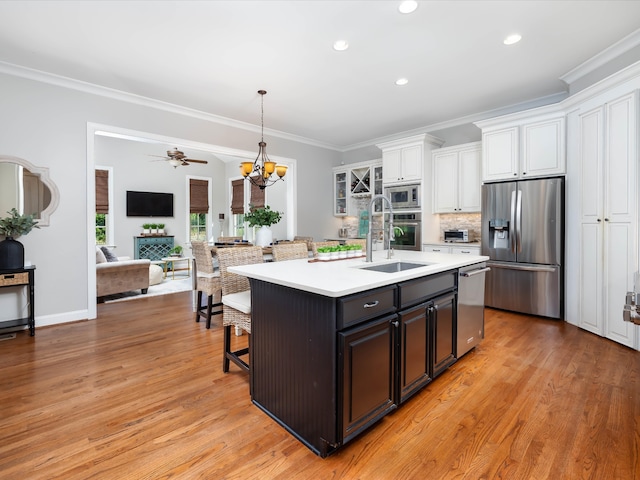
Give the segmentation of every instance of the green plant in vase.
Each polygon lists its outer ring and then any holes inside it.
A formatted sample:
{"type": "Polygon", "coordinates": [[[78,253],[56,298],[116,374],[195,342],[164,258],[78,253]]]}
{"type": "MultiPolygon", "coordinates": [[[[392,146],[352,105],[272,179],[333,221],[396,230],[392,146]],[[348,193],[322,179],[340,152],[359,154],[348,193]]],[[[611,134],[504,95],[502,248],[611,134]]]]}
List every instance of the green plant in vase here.
{"type": "Polygon", "coordinates": [[[250,211],[244,217],[246,222],[248,222],[250,227],[261,227],[255,234],[255,244],[259,246],[265,247],[271,244],[273,236],[269,227],[277,223],[281,220],[283,213],[273,210],[268,206],[255,208],[250,204],[250,211]]]}
{"type": "Polygon", "coordinates": [[[0,235],[4,235],[6,238],[0,242],[0,269],[6,270],[15,269],[22,269],[24,266],[24,246],[14,238],[27,234],[35,228],[39,230],[38,222],[34,219],[34,215],[27,215],[19,214],[15,208],[10,209],[9,216],[0,219],[0,235]]]}

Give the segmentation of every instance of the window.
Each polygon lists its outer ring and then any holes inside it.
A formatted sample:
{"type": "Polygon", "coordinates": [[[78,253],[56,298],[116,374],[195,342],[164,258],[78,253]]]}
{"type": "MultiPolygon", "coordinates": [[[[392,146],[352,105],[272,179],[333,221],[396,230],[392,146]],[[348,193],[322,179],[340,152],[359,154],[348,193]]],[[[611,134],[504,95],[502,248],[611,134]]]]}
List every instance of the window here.
{"type": "Polygon", "coordinates": [[[207,241],[207,214],[199,213],[191,213],[190,216],[190,240],[201,241],[207,241]]]}
{"type": "Polygon", "coordinates": [[[190,223],[189,228],[189,237],[190,241],[207,241],[207,230],[209,211],[209,180],[189,178],[189,188],[190,192],[189,199],[190,223]]]}
{"type": "Polygon", "coordinates": [[[244,217],[245,209],[245,197],[248,196],[250,206],[257,208],[265,206],[265,191],[252,183],[247,181],[244,178],[231,181],[232,191],[232,202],[231,209],[232,215],[231,236],[242,236],[244,239],[253,240],[245,235],[245,221],[244,217]]]}
{"type": "Polygon", "coordinates": [[[105,169],[95,168],[95,189],[96,193],[95,222],[95,236],[96,244],[101,245],[106,245],[110,243],[109,240],[110,203],[109,199],[110,187],[110,180],[109,170],[105,169]]]}

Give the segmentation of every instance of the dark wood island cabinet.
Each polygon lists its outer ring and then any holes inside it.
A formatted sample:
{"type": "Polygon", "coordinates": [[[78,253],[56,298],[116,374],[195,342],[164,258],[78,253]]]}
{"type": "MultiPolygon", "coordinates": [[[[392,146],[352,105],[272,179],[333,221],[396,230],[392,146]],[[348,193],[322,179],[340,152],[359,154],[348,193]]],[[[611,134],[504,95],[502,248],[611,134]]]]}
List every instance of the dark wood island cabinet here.
{"type": "Polygon", "coordinates": [[[418,268],[413,275],[361,272],[362,261],[346,261],[342,266],[318,265],[301,260],[237,267],[231,270],[249,277],[252,297],[252,330],[250,346],[250,390],[252,402],[318,455],[324,458],[355,438],[424,387],[455,361],[456,320],[458,267],[482,261],[483,257],[459,259],[444,255],[435,257],[442,261],[437,266],[418,268]],[[333,278],[332,291],[317,286],[328,277],[333,278]]]}
{"type": "Polygon", "coordinates": [[[457,269],[414,281],[401,283],[345,297],[331,298],[251,278],[252,303],[267,308],[255,308],[252,313],[251,370],[251,394],[254,403],[320,456],[327,456],[369,427],[419,390],[455,361],[453,349],[457,269]]]}

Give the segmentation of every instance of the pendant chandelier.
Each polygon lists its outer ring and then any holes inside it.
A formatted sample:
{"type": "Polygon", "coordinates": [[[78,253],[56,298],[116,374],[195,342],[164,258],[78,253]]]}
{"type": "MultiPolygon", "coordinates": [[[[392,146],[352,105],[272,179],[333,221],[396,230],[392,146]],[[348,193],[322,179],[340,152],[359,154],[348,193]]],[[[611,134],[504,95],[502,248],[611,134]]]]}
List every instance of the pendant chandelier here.
{"type": "Polygon", "coordinates": [[[266,144],[264,141],[264,110],[263,106],[264,96],[267,92],[264,90],[257,91],[261,96],[261,140],[259,143],[259,152],[254,162],[242,162],[240,166],[241,172],[244,178],[249,180],[253,184],[263,190],[268,186],[272,185],[279,180],[283,180],[288,166],[281,165],[277,165],[268,158],[266,151],[266,144]],[[275,172],[278,178],[271,175],[275,172]]]}

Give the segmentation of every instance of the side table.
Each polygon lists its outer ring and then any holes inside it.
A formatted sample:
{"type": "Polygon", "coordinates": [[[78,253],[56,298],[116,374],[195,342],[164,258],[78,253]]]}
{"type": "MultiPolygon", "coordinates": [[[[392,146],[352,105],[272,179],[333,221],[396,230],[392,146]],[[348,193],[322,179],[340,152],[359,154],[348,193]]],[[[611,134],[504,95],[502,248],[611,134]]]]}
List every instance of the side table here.
{"type": "Polygon", "coordinates": [[[28,325],[31,337],[35,335],[34,295],[35,269],[35,265],[26,266],[21,269],[10,269],[0,270],[0,288],[21,286],[28,287],[29,293],[29,310],[28,317],[4,321],[0,321],[0,328],[6,328],[25,325],[28,325]]]}
{"type": "Polygon", "coordinates": [[[190,275],[191,265],[191,257],[187,256],[183,256],[179,257],[166,257],[162,258],[162,261],[166,262],[167,266],[166,268],[168,269],[170,263],[172,274],[172,279],[175,279],[175,271],[187,271],[187,277],[191,276],[190,275]],[[186,262],[186,266],[178,267],[176,266],[177,262],[178,264],[181,262],[186,262]]]}

